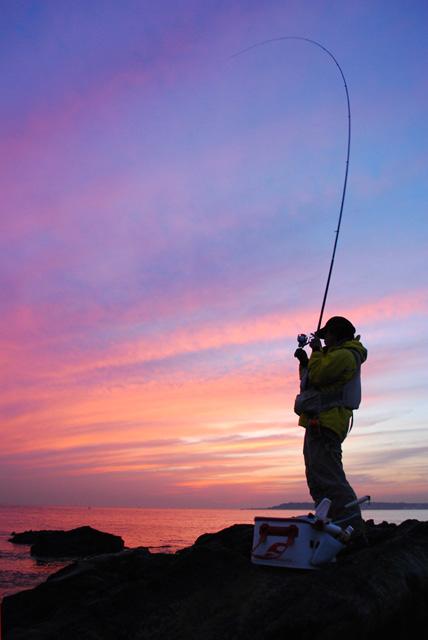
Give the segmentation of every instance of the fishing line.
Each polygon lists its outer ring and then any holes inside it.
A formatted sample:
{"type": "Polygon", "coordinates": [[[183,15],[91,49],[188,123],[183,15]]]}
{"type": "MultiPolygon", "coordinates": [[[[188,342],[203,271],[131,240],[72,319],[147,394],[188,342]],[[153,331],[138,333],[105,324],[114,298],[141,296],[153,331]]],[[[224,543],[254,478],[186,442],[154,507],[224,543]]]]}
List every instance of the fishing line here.
{"type": "Polygon", "coordinates": [[[334,62],[338,69],[344,84],[347,104],[348,126],[346,164],[341,199],[339,215],[332,255],[328,273],[327,281],[322,302],[321,310],[318,323],[317,330],[321,329],[322,320],[327,299],[336,252],[343,213],[347,185],[349,164],[351,136],[351,118],[350,101],[348,89],[345,77],[342,69],[338,61],[331,51],[317,41],[308,38],[295,36],[284,36],[259,42],[239,51],[228,58],[231,59],[235,58],[253,49],[275,42],[287,40],[295,40],[304,41],[315,45],[329,55],[334,62]]]}

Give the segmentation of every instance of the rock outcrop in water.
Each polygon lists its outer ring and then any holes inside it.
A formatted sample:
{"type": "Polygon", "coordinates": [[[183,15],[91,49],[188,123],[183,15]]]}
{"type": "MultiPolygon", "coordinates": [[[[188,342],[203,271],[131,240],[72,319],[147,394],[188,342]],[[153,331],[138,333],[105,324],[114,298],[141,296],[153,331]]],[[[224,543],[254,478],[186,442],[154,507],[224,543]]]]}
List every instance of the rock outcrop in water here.
{"type": "Polygon", "coordinates": [[[344,550],[336,563],[317,571],[297,571],[251,565],[249,561],[253,529],[252,525],[236,525],[214,534],[204,534],[192,546],[174,554],[152,554],[145,548],[126,550],[114,555],[105,555],[79,561],[59,571],[38,587],[5,598],[2,611],[4,640],[74,640],[78,638],[94,640],[249,640],[315,639],[378,640],[386,634],[388,638],[420,636],[416,631],[428,623],[428,523],[409,520],[399,525],[368,523],[368,546],[344,550]]]}
{"type": "Polygon", "coordinates": [[[34,556],[55,558],[64,557],[70,558],[87,556],[99,554],[120,552],[124,549],[124,542],[122,538],[109,533],[99,531],[89,526],[83,526],[67,531],[27,531],[20,533],[13,533],[9,541],[15,544],[24,544],[31,545],[30,553],[34,556]]]}

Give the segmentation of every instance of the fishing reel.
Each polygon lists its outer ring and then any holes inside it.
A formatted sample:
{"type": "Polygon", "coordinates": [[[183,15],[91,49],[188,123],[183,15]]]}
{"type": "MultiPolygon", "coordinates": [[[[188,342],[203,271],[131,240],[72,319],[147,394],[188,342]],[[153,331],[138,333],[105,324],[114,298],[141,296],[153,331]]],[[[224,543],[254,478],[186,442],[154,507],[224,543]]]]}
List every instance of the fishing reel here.
{"type": "Polygon", "coordinates": [[[311,340],[315,337],[315,333],[310,333],[309,335],[305,334],[302,333],[297,336],[297,340],[299,348],[302,348],[309,344],[311,340]]]}

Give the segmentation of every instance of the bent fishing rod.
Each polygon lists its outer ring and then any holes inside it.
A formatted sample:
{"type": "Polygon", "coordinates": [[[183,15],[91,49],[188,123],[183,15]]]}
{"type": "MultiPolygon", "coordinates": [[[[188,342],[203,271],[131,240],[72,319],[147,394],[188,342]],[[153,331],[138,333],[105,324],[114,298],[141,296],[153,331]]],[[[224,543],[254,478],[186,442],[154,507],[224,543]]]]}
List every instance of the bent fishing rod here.
{"type": "Polygon", "coordinates": [[[351,114],[349,93],[346,80],[342,69],[338,61],[331,51],[318,42],[309,38],[294,36],[285,36],[271,39],[259,42],[239,51],[231,56],[230,59],[240,56],[253,49],[275,42],[290,40],[297,40],[307,42],[315,45],[326,53],[333,60],[339,71],[344,84],[347,104],[348,128],[346,162],[345,172],[337,227],[335,233],[335,238],[332,255],[328,272],[327,280],[323,298],[317,327],[317,331],[321,328],[323,316],[330,284],[342,220],[347,185],[350,155],[351,133],[351,114]]]}

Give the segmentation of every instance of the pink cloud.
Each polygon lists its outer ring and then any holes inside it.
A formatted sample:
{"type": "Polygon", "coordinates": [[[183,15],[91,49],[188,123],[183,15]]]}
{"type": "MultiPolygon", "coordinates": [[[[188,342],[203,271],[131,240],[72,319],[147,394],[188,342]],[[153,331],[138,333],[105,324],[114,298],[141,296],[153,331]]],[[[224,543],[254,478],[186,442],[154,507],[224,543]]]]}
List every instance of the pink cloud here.
{"type": "MultiPolygon", "coordinates": [[[[124,341],[110,349],[108,353],[99,358],[93,352],[71,367],[66,365],[62,370],[64,375],[77,373],[81,370],[114,367],[135,363],[149,362],[153,360],[166,359],[193,353],[202,353],[209,350],[226,348],[235,345],[247,345],[255,343],[268,343],[279,340],[288,340],[295,337],[299,328],[306,326],[308,317],[317,317],[314,309],[301,309],[295,312],[268,313],[250,318],[203,324],[199,326],[181,327],[170,329],[165,333],[154,334],[146,338],[138,337],[130,341],[124,341]]],[[[390,295],[364,304],[340,310],[340,314],[351,318],[355,325],[368,327],[389,322],[401,321],[407,317],[424,316],[428,315],[428,295],[425,289],[390,295]]],[[[134,320],[139,316],[138,311],[134,311],[134,320]]],[[[173,300],[169,302],[174,306],[178,303],[173,300]]]]}

